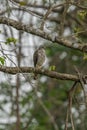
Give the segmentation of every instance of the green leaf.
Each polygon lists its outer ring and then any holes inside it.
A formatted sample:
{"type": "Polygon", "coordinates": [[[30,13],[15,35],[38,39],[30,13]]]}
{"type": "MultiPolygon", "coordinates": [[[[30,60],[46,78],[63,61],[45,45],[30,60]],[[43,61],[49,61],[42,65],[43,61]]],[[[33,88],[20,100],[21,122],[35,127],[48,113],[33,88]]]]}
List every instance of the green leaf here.
{"type": "Polygon", "coordinates": [[[4,65],[5,61],[5,58],[4,57],[0,57],[0,65],[4,65]]]}
{"type": "Polygon", "coordinates": [[[83,20],[83,18],[84,20],[87,14],[87,12],[83,10],[84,11],[79,11],[78,14],[79,18],[83,20]]]}
{"type": "Polygon", "coordinates": [[[57,68],[56,67],[55,65],[52,66],[51,67],[50,65],[49,70],[53,71],[57,68]]]}
{"type": "Polygon", "coordinates": [[[21,1],[18,3],[22,6],[25,6],[26,4],[26,2],[25,1],[21,1]]]}
{"type": "Polygon", "coordinates": [[[83,60],[87,60],[87,54],[85,53],[84,52],[83,59],[83,60]]]}
{"type": "Polygon", "coordinates": [[[15,45],[17,41],[18,40],[12,37],[9,38],[7,38],[5,44],[11,44],[13,42],[15,45]]]}

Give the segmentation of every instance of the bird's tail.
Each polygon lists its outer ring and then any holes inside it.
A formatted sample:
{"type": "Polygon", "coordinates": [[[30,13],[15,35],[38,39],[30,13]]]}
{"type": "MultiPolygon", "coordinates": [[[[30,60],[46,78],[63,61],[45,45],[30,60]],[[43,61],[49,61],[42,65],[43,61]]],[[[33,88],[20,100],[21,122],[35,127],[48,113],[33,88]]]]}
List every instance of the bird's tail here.
{"type": "Polygon", "coordinates": [[[34,74],[34,78],[33,76],[34,80],[37,80],[38,79],[38,75],[36,74],[34,74]]]}

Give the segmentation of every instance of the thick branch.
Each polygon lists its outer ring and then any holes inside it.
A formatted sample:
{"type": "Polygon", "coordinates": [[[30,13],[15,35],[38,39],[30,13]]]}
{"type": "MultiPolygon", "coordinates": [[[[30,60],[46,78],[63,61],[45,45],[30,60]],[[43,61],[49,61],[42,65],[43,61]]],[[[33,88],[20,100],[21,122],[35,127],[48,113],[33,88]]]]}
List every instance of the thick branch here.
{"type": "Polygon", "coordinates": [[[75,49],[81,51],[87,52],[87,47],[86,43],[85,45],[81,44],[78,44],[77,46],[77,44],[67,40],[63,38],[60,38],[56,36],[53,34],[53,35],[43,31],[39,29],[34,28],[24,24],[15,20],[4,17],[0,17],[0,22],[1,24],[5,24],[9,26],[11,26],[17,29],[17,30],[21,30],[27,32],[27,33],[31,33],[31,34],[39,36],[52,42],[57,43],[64,46],[75,49]],[[86,49],[83,50],[83,48],[86,48],[86,49]]]}
{"type": "Polygon", "coordinates": [[[79,81],[79,80],[78,76],[69,74],[65,74],[59,73],[55,71],[45,70],[38,70],[32,67],[23,67],[17,68],[19,67],[11,67],[1,66],[0,69],[1,72],[12,74],[23,73],[35,73],[45,75],[51,78],[53,78],[63,80],[79,81]]]}

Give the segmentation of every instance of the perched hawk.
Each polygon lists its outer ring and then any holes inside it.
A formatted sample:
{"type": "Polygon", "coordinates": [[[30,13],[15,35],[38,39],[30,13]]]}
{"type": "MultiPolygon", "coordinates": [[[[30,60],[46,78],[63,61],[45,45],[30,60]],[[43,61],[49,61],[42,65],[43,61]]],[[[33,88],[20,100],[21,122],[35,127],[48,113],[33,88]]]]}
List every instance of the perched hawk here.
{"type": "MultiPolygon", "coordinates": [[[[33,57],[34,65],[35,68],[40,69],[45,61],[45,53],[44,46],[40,46],[34,53],[33,57]]],[[[37,74],[35,74],[34,77],[34,79],[37,79],[37,74]]]]}

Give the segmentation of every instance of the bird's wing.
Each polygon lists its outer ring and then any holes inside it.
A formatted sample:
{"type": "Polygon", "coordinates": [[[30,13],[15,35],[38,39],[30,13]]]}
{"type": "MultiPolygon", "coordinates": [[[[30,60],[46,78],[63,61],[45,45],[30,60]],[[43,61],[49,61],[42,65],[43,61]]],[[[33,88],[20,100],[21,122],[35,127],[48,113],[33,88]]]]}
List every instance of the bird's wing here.
{"type": "Polygon", "coordinates": [[[34,52],[33,58],[34,64],[34,66],[35,68],[38,60],[38,50],[34,52]]]}

